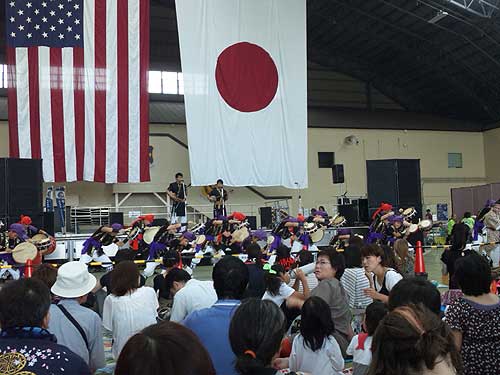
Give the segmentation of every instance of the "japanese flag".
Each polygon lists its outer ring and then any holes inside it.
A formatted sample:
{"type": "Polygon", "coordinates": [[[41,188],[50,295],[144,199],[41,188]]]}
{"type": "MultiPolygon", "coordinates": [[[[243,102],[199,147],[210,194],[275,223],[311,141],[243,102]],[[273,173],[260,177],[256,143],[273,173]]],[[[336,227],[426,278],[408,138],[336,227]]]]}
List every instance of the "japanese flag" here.
{"type": "Polygon", "coordinates": [[[227,186],[264,186],[307,187],[307,126],[306,47],[306,0],[176,0],[176,5],[183,77],[192,185],[212,185],[218,178],[222,178],[227,186]]]}

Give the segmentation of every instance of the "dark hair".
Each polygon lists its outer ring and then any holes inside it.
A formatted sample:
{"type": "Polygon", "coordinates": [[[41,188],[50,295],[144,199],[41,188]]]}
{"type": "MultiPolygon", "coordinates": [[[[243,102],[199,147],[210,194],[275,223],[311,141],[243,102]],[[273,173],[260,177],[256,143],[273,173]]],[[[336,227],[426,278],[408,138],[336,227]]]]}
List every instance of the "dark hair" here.
{"type": "Polygon", "coordinates": [[[51,301],[50,291],[46,284],[40,280],[29,278],[8,282],[0,290],[0,325],[2,329],[18,327],[40,327],[49,310],[51,301]]]}
{"type": "Polygon", "coordinates": [[[304,339],[304,346],[309,348],[313,351],[317,351],[323,346],[324,340],[334,333],[335,327],[331,315],[329,306],[321,297],[314,296],[307,299],[302,306],[301,315],[300,333],[304,339]]]}
{"type": "Polygon", "coordinates": [[[137,252],[131,249],[122,249],[117,252],[114,258],[115,265],[123,261],[132,261],[134,260],[137,252]]]}
{"type": "Polygon", "coordinates": [[[249,272],[247,267],[239,258],[228,255],[218,261],[215,265],[212,272],[212,277],[215,290],[219,299],[234,299],[238,300],[241,299],[246,289],[249,279],[249,272]]]}
{"type": "Polygon", "coordinates": [[[169,268],[173,267],[180,262],[181,257],[180,256],[179,252],[175,250],[168,250],[163,254],[162,259],[162,263],[165,267],[169,268]]]}
{"type": "Polygon", "coordinates": [[[318,253],[318,257],[328,257],[332,268],[336,270],[335,278],[339,280],[343,274],[345,270],[346,266],[345,259],[343,254],[338,252],[332,248],[328,246],[327,250],[323,250],[318,253]]]}
{"type": "Polygon", "coordinates": [[[301,250],[298,254],[299,259],[299,263],[298,266],[301,267],[303,266],[314,262],[314,256],[312,252],[307,250],[301,250]]]}
{"type": "Polygon", "coordinates": [[[349,246],[354,246],[359,248],[360,249],[364,246],[364,242],[362,238],[356,235],[351,235],[351,237],[349,239],[349,246]]]}
{"type": "Polygon", "coordinates": [[[410,305],[400,307],[389,313],[380,323],[374,335],[372,343],[372,361],[367,375],[395,375],[408,374],[410,369],[418,373],[426,367],[432,370],[438,359],[445,360],[450,356],[452,365],[458,373],[462,373],[462,365],[460,355],[450,328],[438,317],[422,305],[410,305]]]}
{"type": "Polygon", "coordinates": [[[439,291],[431,282],[413,277],[400,280],[390,291],[389,296],[388,306],[391,311],[398,307],[410,304],[422,304],[435,314],[440,316],[441,308],[441,296],[439,291]]]}
{"type": "Polygon", "coordinates": [[[373,336],[379,324],[383,318],[387,315],[388,311],[386,304],[380,301],[374,301],[369,305],[367,307],[365,313],[365,324],[367,332],[369,336],[373,336]]]}
{"type": "Polygon", "coordinates": [[[185,282],[190,281],[191,277],[188,272],[182,269],[177,268],[173,268],[173,269],[169,271],[165,277],[165,284],[164,284],[167,291],[171,291],[170,290],[173,286],[174,282],[185,282]]]}
{"type": "Polygon", "coordinates": [[[473,251],[471,251],[467,256],[457,259],[455,263],[455,272],[454,276],[462,291],[465,295],[478,296],[489,293],[492,279],[491,268],[485,257],[480,255],[473,251]]]}
{"type": "Polygon", "coordinates": [[[465,248],[467,241],[468,236],[470,229],[466,224],[462,223],[458,223],[453,226],[451,236],[450,243],[451,241],[452,249],[450,250],[461,250],[465,248]]]}
{"type": "Polygon", "coordinates": [[[224,184],[223,180],[222,179],[218,179],[216,183],[217,184],[222,183],[220,184],[224,184]]]}
{"type": "Polygon", "coordinates": [[[385,257],[386,257],[384,250],[379,245],[375,244],[370,244],[363,246],[361,249],[361,257],[363,258],[371,256],[380,257],[381,257],[381,265],[385,267],[386,265],[386,261],[385,257]]]}
{"type": "Polygon", "coordinates": [[[236,356],[235,368],[239,374],[243,375],[248,374],[254,374],[270,365],[274,356],[278,351],[286,329],[286,320],[284,315],[280,308],[273,302],[268,300],[262,300],[255,298],[250,298],[242,303],[235,312],[230,324],[229,331],[229,338],[232,350],[236,356]],[[251,351],[255,358],[251,355],[244,352],[251,351]]]}
{"type": "Polygon", "coordinates": [[[179,172],[175,174],[175,178],[179,177],[183,177],[183,174],[180,172],[179,172]]]}
{"type": "Polygon", "coordinates": [[[111,293],[116,296],[123,296],[131,292],[139,287],[139,279],[140,275],[139,270],[136,264],[132,261],[123,261],[116,265],[116,266],[111,273],[111,293]]]}
{"type": "Polygon", "coordinates": [[[383,262],[383,266],[386,267],[397,269],[397,267],[395,253],[394,249],[389,246],[385,245],[381,245],[382,249],[384,253],[383,262]]]}
{"type": "Polygon", "coordinates": [[[50,289],[54,284],[56,282],[58,269],[51,264],[47,263],[42,263],[36,267],[32,275],[32,278],[37,279],[41,281],[50,289]]]}
{"type": "Polygon", "coordinates": [[[277,273],[273,273],[266,271],[264,275],[265,286],[267,291],[272,295],[275,296],[279,295],[279,290],[283,282],[281,278],[280,279],[280,274],[285,274],[285,268],[279,264],[275,264],[270,268],[277,273]]]}
{"type": "Polygon", "coordinates": [[[470,218],[471,216],[471,212],[465,212],[464,214],[464,218],[470,218]]]}
{"type": "Polygon", "coordinates": [[[146,328],[129,339],[121,351],[116,366],[115,375],[139,375],[146,374],[151,375],[174,374],[203,375],[212,375],[216,373],[209,354],[196,335],[186,327],[176,323],[165,321],[146,328]]]}
{"type": "Polygon", "coordinates": [[[248,259],[254,259],[256,264],[260,267],[262,266],[262,251],[260,246],[256,243],[251,243],[251,242],[246,244],[245,249],[246,252],[248,256],[248,259]]]}
{"type": "Polygon", "coordinates": [[[290,258],[291,249],[284,245],[279,245],[276,250],[276,261],[278,261],[282,259],[285,259],[290,258]]]}
{"type": "Polygon", "coordinates": [[[346,268],[361,268],[362,266],[361,255],[360,247],[349,244],[344,251],[344,259],[345,257],[346,268]]]}

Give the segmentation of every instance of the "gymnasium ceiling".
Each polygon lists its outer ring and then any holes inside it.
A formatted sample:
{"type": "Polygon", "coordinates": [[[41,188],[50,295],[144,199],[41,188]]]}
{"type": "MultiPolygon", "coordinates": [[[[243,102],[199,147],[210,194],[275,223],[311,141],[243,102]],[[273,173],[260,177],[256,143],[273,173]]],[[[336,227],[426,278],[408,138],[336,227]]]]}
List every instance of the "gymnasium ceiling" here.
{"type": "MultiPolygon", "coordinates": [[[[431,114],[472,124],[477,131],[499,126],[500,118],[500,10],[486,4],[500,5],[500,0],[307,0],[308,59],[311,64],[348,75],[368,83],[408,111],[425,114],[431,114]],[[427,22],[441,11],[449,13],[435,23],[427,22]],[[470,4],[476,13],[463,9],[454,3],[470,4]],[[477,13],[488,12],[490,17],[482,17],[477,13]]],[[[174,0],[151,0],[151,70],[180,70],[180,62],[174,0]]],[[[5,43],[3,32],[0,41],[1,52],[5,43]]]]}

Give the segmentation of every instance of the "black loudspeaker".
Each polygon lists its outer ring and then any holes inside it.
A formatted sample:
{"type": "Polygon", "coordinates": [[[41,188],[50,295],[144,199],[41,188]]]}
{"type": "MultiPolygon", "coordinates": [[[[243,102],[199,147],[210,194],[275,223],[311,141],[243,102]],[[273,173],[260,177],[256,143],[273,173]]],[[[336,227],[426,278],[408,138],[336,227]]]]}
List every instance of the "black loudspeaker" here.
{"type": "Polygon", "coordinates": [[[256,216],[247,216],[247,220],[250,226],[251,231],[252,230],[256,230],[257,228],[257,220],[256,216]]]}
{"type": "Polygon", "coordinates": [[[42,184],[42,162],[38,159],[20,159],[0,158],[0,217],[5,217],[8,225],[19,221],[20,215],[27,215],[31,217],[35,226],[42,227],[43,223],[42,184]]]}
{"type": "Polygon", "coordinates": [[[343,164],[335,164],[332,169],[332,179],[334,184],[339,183],[344,183],[344,168],[343,164]]]}
{"type": "Polygon", "coordinates": [[[318,152],[318,167],[321,168],[332,168],[334,165],[334,153],[332,152],[318,152]]]}
{"type": "Polygon", "coordinates": [[[53,236],[55,235],[55,223],[54,212],[44,212],[43,215],[43,229],[48,233],[53,236]]]}
{"type": "MultiPolygon", "coordinates": [[[[109,215],[109,224],[117,223],[123,225],[124,223],[124,219],[123,212],[110,212],[109,215]]],[[[160,224],[154,224],[155,223],[151,224],[156,226],[160,224]]],[[[157,220],[156,218],[155,220],[157,220]]]]}
{"type": "Polygon", "coordinates": [[[338,208],[339,215],[343,216],[346,220],[346,226],[355,226],[359,221],[358,210],[358,206],[354,204],[347,204],[343,205],[339,205],[338,208]]]}
{"type": "Polygon", "coordinates": [[[414,207],[417,211],[420,218],[422,215],[421,204],[422,200],[421,195],[420,160],[416,159],[391,159],[387,160],[370,160],[366,161],[367,169],[367,181],[368,201],[370,212],[372,212],[383,202],[389,203],[393,205],[395,209],[400,208],[414,207]]]}
{"type": "Polygon", "coordinates": [[[370,221],[368,199],[358,199],[357,202],[358,206],[359,222],[364,223],[369,223],[370,221]]]}
{"type": "Polygon", "coordinates": [[[270,228],[272,224],[272,207],[260,207],[259,210],[261,223],[261,227],[263,227],[270,228]]]}

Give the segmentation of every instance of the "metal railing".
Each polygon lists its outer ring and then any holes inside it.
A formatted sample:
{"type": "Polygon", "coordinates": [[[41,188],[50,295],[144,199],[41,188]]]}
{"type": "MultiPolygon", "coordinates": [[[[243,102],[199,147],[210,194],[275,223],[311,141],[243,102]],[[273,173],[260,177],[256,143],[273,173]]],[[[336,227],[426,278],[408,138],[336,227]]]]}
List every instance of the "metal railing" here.
{"type": "MultiPolygon", "coordinates": [[[[148,214],[152,214],[157,218],[162,218],[171,219],[171,209],[167,206],[147,206],[132,205],[128,206],[119,206],[117,211],[114,207],[109,206],[101,207],[97,206],[93,207],[71,207],[69,220],[71,230],[77,234],[82,232],[82,230],[88,230],[103,225],[109,225],[109,217],[111,212],[122,212],[124,216],[124,224],[128,225],[140,215],[148,214]]],[[[204,222],[209,218],[213,218],[213,204],[195,204],[191,205],[187,204],[187,220],[193,224],[204,222]]],[[[248,216],[258,216],[259,211],[257,203],[241,204],[227,203],[226,208],[228,214],[235,211],[241,212],[248,216]]]]}

